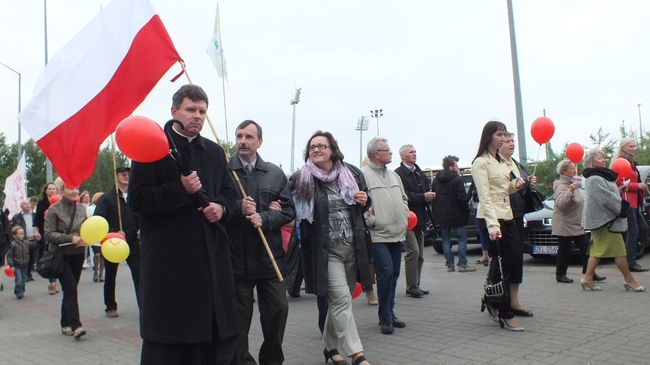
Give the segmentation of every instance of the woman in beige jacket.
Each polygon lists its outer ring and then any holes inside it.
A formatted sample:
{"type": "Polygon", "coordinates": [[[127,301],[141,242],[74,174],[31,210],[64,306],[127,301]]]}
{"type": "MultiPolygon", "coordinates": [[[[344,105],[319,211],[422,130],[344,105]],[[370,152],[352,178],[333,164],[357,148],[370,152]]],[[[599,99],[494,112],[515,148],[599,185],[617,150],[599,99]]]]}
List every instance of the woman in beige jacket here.
{"type": "MultiPolygon", "coordinates": [[[[514,220],[510,204],[509,195],[522,187],[525,183],[521,178],[511,179],[510,170],[502,157],[498,153],[498,149],[504,144],[507,134],[506,126],[502,123],[497,121],[489,121],[483,129],[477,154],[472,165],[472,174],[480,200],[476,217],[485,219],[490,240],[491,261],[488,277],[489,282],[493,284],[500,281],[499,262],[496,258],[500,256],[503,270],[504,284],[506,290],[514,275],[521,275],[522,263],[515,253],[521,250],[514,246],[520,245],[520,233],[514,220]],[[497,253],[497,239],[499,248],[497,253]]],[[[483,312],[487,304],[488,312],[492,318],[500,323],[501,328],[513,331],[523,331],[514,317],[510,300],[492,303],[483,299],[481,308],[483,312]]]]}
{"type": "MultiPolygon", "coordinates": [[[[556,170],[560,177],[553,183],[554,197],[554,207],[552,219],[552,234],[558,237],[558,251],[556,257],[556,281],[559,283],[572,283],[575,281],[566,276],[572,243],[579,249],[582,263],[582,273],[586,273],[587,262],[588,258],[587,253],[587,248],[590,240],[581,225],[581,221],[584,201],[581,192],[581,177],[577,175],[577,169],[574,163],[566,159],[558,163],[556,170]]],[[[594,281],[604,281],[606,277],[594,274],[594,281]]]]}

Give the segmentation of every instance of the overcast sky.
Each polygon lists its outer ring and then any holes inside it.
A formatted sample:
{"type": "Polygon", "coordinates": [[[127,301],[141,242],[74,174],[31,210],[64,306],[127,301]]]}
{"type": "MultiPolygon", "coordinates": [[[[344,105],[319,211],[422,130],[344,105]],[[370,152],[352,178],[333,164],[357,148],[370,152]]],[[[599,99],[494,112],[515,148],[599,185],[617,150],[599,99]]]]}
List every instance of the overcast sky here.
{"type": "MultiPolygon", "coordinates": [[[[482,126],[488,119],[497,117],[515,132],[516,126],[506,0],[406,1],[255,1],[227,0],[219,2],[223,44],[229,77],[226,87],[229,138],[233,140],[235,126],[244,119],[254,119],[265,129],[261,157],[289,169],[291,136],[291,100],[295,87],[303,87],[297,110],[296,135],[296,167],[300,167],[307,138],[317,129],[330,130],[338,140],[348,162],[359,164],[359,133],[354,130],[359,117],[378,107],[385,111],[378,128],[395,152],[405,143],[416,145],[420,167],[437,167],[445,154],[459,155],[462,165],[469,165],[475,153],[482,126]]],[[[638,132],[639,124],[638,102],[650,130],[650,42],[650,2],[642,0],[608,1],[584,0],[513,0],[525,123],[529,158],[536,158],[538,146],[530,137],[529,126],[544,108],[557,127],[551,142],[556,153],[568,142],[589,143],[588,136],[600,127],[618,139],[621,122],[638,132]]],[[[152,0],[181,56],[186,60],[193,82],[204,87],[210,98],[209,113],[221,138],[225,139],[221,82],[205,51],[213,30],[216,1],[201,0],[152,0]]],[[[35,84],[44,68],[43,0],[0,0],[0,60],[22,73],[22,105],[27,106],[35,84]]],[[[49,0],[48,5],[48,41],[50,58],[110,1],[106,0],[49,0]]],[[[0,129],[12,142],[17,140],[17,76],[0,66],[0,129]]],[[[135,112],[165,123],[170,117],[171,94],[187,80],[168,82],[181,68],[174,66],[135,112]]],[[[374,118],[363,136],[363,150],[368,140],[378,134],[374,118]]],[[[214,140],[206,124],[202,134],[214,140]]],[[[394,153],[393,168],[400,160],[394,153]]],[[[30,138],[23,129],[23,141],[30,138]]]]}

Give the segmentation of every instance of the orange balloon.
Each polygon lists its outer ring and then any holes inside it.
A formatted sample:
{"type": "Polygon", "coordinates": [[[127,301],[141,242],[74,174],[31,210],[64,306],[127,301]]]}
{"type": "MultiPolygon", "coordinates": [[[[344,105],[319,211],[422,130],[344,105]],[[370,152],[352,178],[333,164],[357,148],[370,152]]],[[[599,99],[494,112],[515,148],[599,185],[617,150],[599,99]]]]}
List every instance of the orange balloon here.
{"type": "Polygon", "coordinates": [[[409,231],[413,229],[414,229],[417,224],[418,220],[417,216],[414,212],[410,211],[409,210],[409,214],[407,226],[407,230],[409,231]]]}
{"type": "Polygon", "coordinates": [[[362,287],[360,283],[358,281],[355,285],[355,286],[354,290],[352,294],[352,299],[355,299],[361,295],[362,291],[362,287]]]}
{"type": "Polygon", "coordinates": [[[167,138],[161,127],[155,121],[143,116],[129,116],[120,122],[116,130],[116,142],[119,148],[126,156],[135,161],[140,162],[152,162],[160,160],[169,154],[169,146],[167,138]]]}
{"type": "Polygon", "coordinates": [[[531,128],[531,134],[534,140],[539,144],[543,144],[547,142],[551,139],[554,134],[555,128],[553,123],[550,118],[546,117],[539,117],[532,123],[531,128]]]}

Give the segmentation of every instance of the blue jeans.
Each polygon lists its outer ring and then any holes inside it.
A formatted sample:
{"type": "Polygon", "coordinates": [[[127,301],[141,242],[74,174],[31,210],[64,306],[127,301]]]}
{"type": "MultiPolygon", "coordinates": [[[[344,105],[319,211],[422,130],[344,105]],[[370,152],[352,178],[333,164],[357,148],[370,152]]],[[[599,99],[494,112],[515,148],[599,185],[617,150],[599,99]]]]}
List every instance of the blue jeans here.
{"type": "Polygon", "coordinates": [[[373,261],[376,274],[378,303],[378,313],[380,325],[385,324],[391,324],[396,317],[394,313],[394,303],[396,287],[400,272],[401,260],[401,252],[402,244],[398,242],[396,243],[373,243],[373,261]]]}
{"type": "Polygon", "coordinates": [[[19,268],[21,267],[14,267],[15,269],[15,286],[14,293],[16,297],[20,297],[24,296],[25,290],[25,285],[28,273],[27,267],[19,268]]]}
{"type": "Polygon", "coordinates": [[[466,251],[467,253],[467,238],[465,225],[461,227],[449,228],[441,228],[442,242],[443,250],[446,261],[446,266],[454,269],[454,256],[451,249],[452,245],[450,239],[451,231],[453,228],[456,232],[458,239],[458,250],[459,258],[458,265],[462,267],[467,266],[466,251]]]}

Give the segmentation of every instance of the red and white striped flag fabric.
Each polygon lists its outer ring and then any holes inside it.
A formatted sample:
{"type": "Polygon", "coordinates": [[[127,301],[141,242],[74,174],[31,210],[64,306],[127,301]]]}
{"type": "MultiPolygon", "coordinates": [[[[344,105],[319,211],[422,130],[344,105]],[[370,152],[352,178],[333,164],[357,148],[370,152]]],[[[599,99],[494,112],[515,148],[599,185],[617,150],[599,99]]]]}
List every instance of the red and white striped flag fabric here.
{"type": "Polygon", "coordinates": [[[56,171],[69,186],[78,186],[93,173],[100,144],[115,130],[118,123],[133,112],[146,97],[160,79],[173,64],[181,59],[160,19],[148,0],[114,0],[106,7],[50,60],[35,88],[33,99],[19,116],[19,121],[51,161],[56,171]]]}

